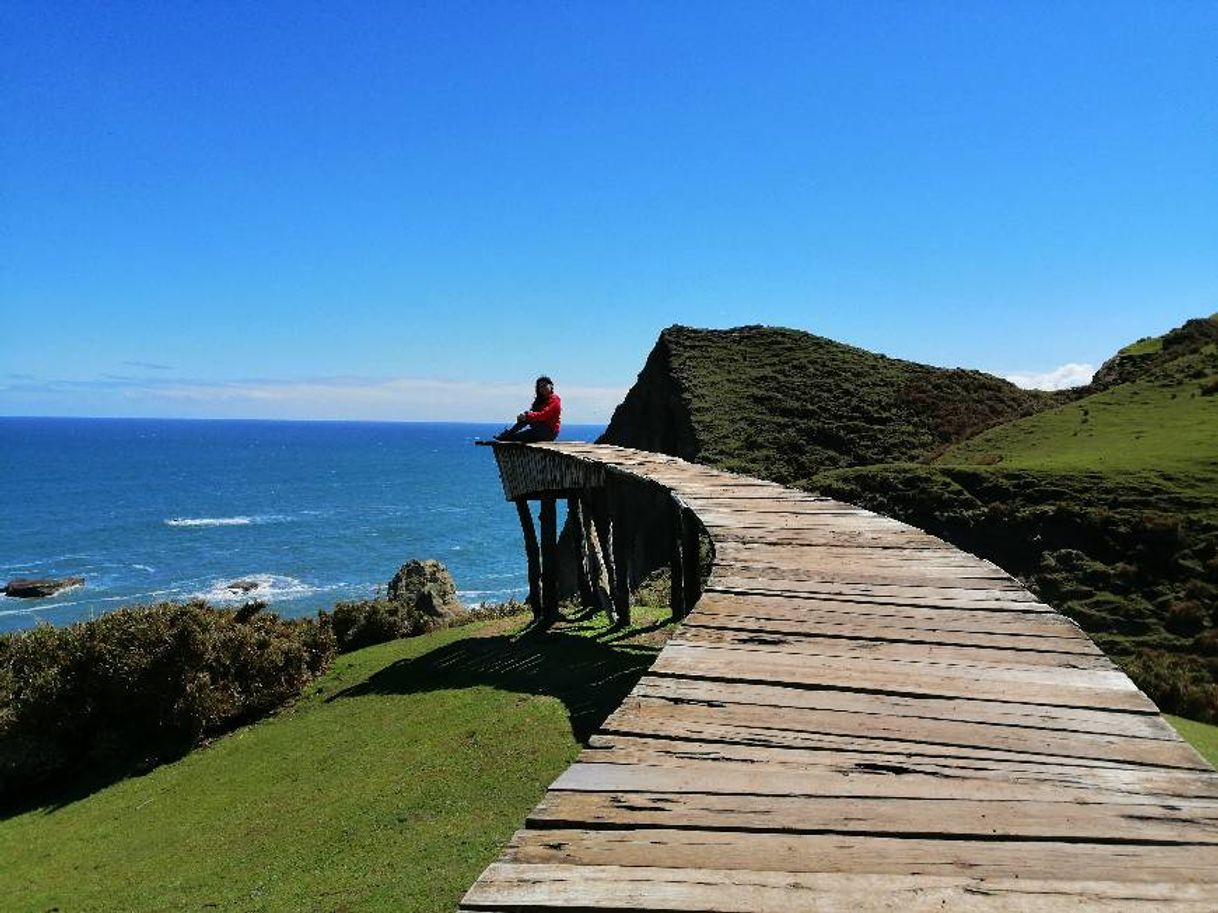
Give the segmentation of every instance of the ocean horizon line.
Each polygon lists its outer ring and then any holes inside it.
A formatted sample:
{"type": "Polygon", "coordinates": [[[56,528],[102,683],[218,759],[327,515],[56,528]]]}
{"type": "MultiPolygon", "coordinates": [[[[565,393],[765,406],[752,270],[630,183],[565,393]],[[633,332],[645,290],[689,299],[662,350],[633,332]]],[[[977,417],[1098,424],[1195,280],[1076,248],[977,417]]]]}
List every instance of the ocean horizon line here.
{"type": "MultiPolygon", "coordinates": [[[[212,417],[140,416],[28,415],[0,415],[0,421],[16,420],[63,421],[125,421],[156,422],[160,421],[187,422],[265,423],[391,425],[423,425],[437,427],[450,427],[484,425],[510,425],[510,418],[446,420],[409,419],[312,418],[212,417]]],[[[564,428],[604,428],[608,421],[592,421],[588,422],[564,421],[564,428]]]]}

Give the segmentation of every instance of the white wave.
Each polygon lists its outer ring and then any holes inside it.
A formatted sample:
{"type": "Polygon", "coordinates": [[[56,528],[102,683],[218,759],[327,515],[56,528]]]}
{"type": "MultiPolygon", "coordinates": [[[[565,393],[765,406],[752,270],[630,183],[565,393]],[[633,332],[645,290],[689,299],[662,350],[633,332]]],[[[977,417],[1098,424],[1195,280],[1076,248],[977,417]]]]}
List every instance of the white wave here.
{"type": "Polygon", "coordinates": [[[155,573],[154,568],[143,564],[131,564],[130,567],[137,570],[141,570],[150,573],[155,573]]]}
{"type": "Polygon", "coordinates": [[[167,519],[163,522],[170,527],[211,527],[251,525],[254,521],[252,517],[241,517],[209,518],[177,518],[167,519]]]}
{"type": "Polygon", "coordinates": [[[216,527],[241,526],[288,521],[290,518],[279,515],[258,515],[254,516],[180,518],[167,519],[163,521],[166,525],[173,527],[216,527]]]}
{"type": "Polygon", "coordinates": [[[207,590],[189,594],[189,598],[200,598],[210,602],[222,604],[240,603],[255,599],[270,601],[290,600],[322,591],[322,588],[310,585],[296,578],[270,574],[254,574],[231,579],[214,581],[207,590]],[[253,584],[253,586],[238,586],[238,584],[253,584]]]}

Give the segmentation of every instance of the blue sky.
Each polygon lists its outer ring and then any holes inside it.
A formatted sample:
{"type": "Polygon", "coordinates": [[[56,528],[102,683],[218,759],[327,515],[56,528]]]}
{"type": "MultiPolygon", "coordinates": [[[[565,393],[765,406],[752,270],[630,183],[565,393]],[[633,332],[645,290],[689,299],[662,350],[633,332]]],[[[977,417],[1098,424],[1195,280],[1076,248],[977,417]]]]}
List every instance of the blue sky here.
{"type": "Polygon", "coordinates": [[[494,419],[515,414],[539,371],[556,377],[571,420],[604,421],[665,325],[785,324],[903,358],[1005,374],[1048,374],[1068,364],[1096,365],[1123,344],[1218,309],[1218,5],[1211,3],[306,3],[9,3],[0,12],[0,414],[494,419]]]}

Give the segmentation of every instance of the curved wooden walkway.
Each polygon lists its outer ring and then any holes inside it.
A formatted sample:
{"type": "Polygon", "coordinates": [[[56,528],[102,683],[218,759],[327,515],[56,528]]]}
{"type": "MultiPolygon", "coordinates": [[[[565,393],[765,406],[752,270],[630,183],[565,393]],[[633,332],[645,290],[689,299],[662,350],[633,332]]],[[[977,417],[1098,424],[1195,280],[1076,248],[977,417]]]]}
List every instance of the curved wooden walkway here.
{"type": "Polygon", "coordinates": [[[914,528],[832,500],[649,453],[591,445],[540,445],[573,461],[601,464],[661,483],[697,514],[715,543],[714,573],[699,603],[625,702],[548,792],[497,862],[488,867],[460,904],[465,913],[522,913],[526,911],[652,911],[794,913],[821,911],[1218,911],[1218,774],[1162,720],[1156,707],[1067,619],[1040,602],[1001,570],[914,528]]]}

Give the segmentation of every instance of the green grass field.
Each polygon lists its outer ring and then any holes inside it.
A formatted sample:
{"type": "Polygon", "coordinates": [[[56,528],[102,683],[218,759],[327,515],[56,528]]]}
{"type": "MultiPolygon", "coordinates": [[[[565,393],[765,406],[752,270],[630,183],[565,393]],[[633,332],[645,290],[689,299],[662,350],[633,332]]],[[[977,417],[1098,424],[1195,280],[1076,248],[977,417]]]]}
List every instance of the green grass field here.
{"type": "MultiPolygon", "coordinates": [[[[1162,379],[1124,384],[1073,403],[996,427],[949,449],[935,461],[941,465],[994,465],[1006,468],[1072,472],[1153,471],[1178,477],[1182,485],[1204,488],[1218,497],[1218,395],[1201,393],[1210,375],[1198,358],[1199,378],[1181,378],[1179,383],[1164,383],[1162,379]]],[[[1209,361],[1218,377],[1218,358],[1209,361]]]]}
{"type": "Polygon", "coordinates": [[[524,619],[482,623],[373,647],[343,656],[296,704],[268,720],[232,733],[178,761],[57,807],[41,808],[0,821],[0,910],[89,913],[195,910],[236,911],[439,911],[451,909],[577,752],[581,741],[614,709],[652,660],[666,629],[654,624],[660,610],[637,609],[639,629],[613,633],[594,623],[562,625],[543,637],[512,638],[524,619]]]}

